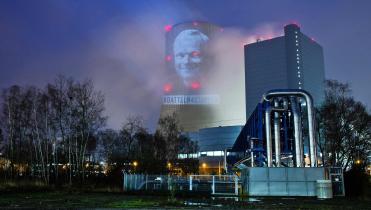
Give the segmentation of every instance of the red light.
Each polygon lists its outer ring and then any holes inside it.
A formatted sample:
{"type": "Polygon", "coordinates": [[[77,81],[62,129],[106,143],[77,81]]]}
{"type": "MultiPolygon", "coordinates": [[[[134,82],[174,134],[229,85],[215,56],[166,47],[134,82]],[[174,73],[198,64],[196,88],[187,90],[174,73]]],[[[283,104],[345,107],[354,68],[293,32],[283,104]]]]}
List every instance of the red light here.
{"type": "Polygon", "coordinates": [[[166,61],[169,62],[172,60],[172,56],[171,55],[167,55],[165,58],[166,61]]]}
{"type": "Polygon", "coordinates": [[[200,56],[200,52],[198,51],[193,51],[192,54],[192,56],[197,57],[195,56],[200,56]]]}
{"type": "Polygon", "coordinates": [[[165,84],[163,88],[164,92],[168,93],[172,91],[173,90],[173,86],[170,84],[165,84]]]}
{"type": "Polygon", "coordinates": [[[290,24],[296,25],[294,26],[300,27],[300,26],[297,21],[292,21],[293,22],[290,24]]]}
{"type": "Polygon", "coordinates": [[[172,25],[166,25],[164,28],[166,32],[170,32],[172,29],[172,25]]]}
{"type": "Polygon", "coordinates": [[[296,27],[300,27],[300,24],[296,21],[289,21],[291,22],[285,25],[286,26],[291,25],[295,25],[296,27]]]}
{"type": "Polygon", "coordinates": [[[198,26],[200,24],[197,22],[193,22],[193,26],[198,26]]]}
{"type": "Polygon", "coordinates": [[[199,82],[192,82],[191,87],[193,90],[197,90],[200,89],[201,85],[199,82]]]}

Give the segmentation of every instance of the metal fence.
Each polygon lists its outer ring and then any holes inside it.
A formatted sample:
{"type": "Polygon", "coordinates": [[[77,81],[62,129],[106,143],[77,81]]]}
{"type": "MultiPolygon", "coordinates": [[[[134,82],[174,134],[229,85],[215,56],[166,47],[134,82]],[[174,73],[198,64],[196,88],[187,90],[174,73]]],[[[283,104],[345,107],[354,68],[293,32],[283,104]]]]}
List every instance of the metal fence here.
{"type": "Polygon", "coordinates": [[[182,176],[160,175],[132,174],[123,174],[123,191],[136,191],[140,190],[149,191],[168,191],[172,190],[177,191],[189,191],[198,192],[209,193],[213,195],[238,195],[239,180],[236,175],[198,175],[182,176]]]}
{"type": "Polygon", "coordinates": [[[213,195],[238,195],[239,181],[238,177],[235,175],[190,175],[189,178],[189,190],[192,191],[198,191],[209,192],[213,195]]]}

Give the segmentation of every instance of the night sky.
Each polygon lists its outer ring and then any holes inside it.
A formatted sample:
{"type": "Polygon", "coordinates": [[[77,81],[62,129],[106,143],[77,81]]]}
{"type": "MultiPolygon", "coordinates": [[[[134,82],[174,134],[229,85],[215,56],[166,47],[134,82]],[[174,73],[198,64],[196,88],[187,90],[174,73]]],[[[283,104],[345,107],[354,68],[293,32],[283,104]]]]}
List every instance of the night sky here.
{"type": "Polygon", "coordinates": [[[93,80],[97,89],[106,95],[106,113],[109,117],[108,127],[118,128],[128,115],[139,114],[143,116],[149,129],[153,129],[159,115],[162,89],[165,74],[164,67],[164,26],[186,21],[199,20],[214,23],[228,30],[238,30],[242,36],[266,36],[283,34],[283,25],[292,22],[298,22],[303,32],[317,41],[324,49],[326,78],[351,83],[354,97],[367,105],[369,110],[371,105],[371,55],[371,1],[351,1],[347,0],[329,1],[306,1],[284,0],[278,1],[250,0],[146,0],[122,0],[118,1],[100,0],[87,0],[83,1],[71,0],[0,0],[0,88],[6,88],[13,84],[43,86],[48,82],[52,82],[57,75],[73,76],[77,81],[89,78],[93,80]]]}

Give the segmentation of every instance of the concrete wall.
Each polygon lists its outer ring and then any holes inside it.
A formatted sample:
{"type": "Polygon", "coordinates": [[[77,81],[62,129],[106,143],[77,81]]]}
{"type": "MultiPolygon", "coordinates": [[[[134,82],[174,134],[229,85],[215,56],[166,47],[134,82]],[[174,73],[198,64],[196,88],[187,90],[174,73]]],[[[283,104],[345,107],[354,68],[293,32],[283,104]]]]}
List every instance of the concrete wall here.
{"type": "Polygon", "coordinates": [[[316,196],[316,180],[321,180],[325,179],[325,168],[286,168],[280,167],[276,168],[260,167],[254,168],[248,168],[242,171],[241,177],[244,194],[251,196],[316,196]]]}

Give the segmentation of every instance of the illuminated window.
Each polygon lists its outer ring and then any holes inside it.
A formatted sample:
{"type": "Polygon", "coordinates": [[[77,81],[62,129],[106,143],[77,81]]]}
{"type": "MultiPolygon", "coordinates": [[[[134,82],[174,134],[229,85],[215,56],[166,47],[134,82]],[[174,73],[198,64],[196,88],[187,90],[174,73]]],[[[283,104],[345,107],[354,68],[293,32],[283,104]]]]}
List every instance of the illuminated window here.
{"type": "Polygon", "coordinates": [[[214,151],[214,156],[224,156],[224,152],[222,151],[214,151]]]}
{"type": "Polygon", "coordinates": [[[298,76],[299,79],[301,77],[299,73],[298,76]]]}
{"type": "Polygon", "coordinates": [[[298,46],[298,43],[296,43],[296,46],[298,46]]]}
{"type": "Polygon", "coordinates": [[[299,32],[295,31],[295,35],[296,34],[299,32]]]}
{"type": "Polygon", "coordinates": [[[300,66],[297,66],[297,69],[300,69],[300,66]]]}
{"type": "Polygon", "coordinates": [[[301,85],[302,84],[299,80],[298,84],[301,85]]]}
{"type": "Polygon", "coordinates": [[[207,153],[206,151],[206,156],[214,156],[213,151],[208,151],[207,153]]]}
{"type": "Polygon", "coordinates": [[[300,63],[298,59],[297,61],[298,65],[300,63]]]}
{"type": "Polygon", "coordinates": [[[297,34],[296,36],[295,34],[295,38],[298,38],[297,34]]]}
{"type": "Polygon", "coordinates": [[[295,41],[298,43],[298,40],[295,41]]]}
{"type": "Polygon", "coordinates": [[[300,85],[299,88],[300,89],[302,89],[300,85]]]}
{"type": "Polygon", "coordinates": [[[296,49],[297,53],[299,50],[300,49],[296,49]]]}
{"type": "Polygon", "coordinates": [[[298,57],[295,59],[300,60],[300,58],[298,57]]]}

